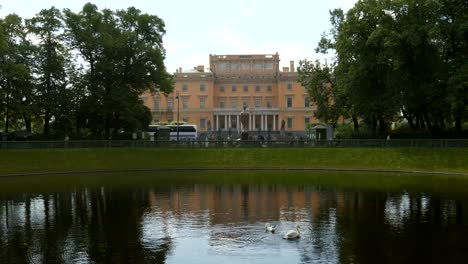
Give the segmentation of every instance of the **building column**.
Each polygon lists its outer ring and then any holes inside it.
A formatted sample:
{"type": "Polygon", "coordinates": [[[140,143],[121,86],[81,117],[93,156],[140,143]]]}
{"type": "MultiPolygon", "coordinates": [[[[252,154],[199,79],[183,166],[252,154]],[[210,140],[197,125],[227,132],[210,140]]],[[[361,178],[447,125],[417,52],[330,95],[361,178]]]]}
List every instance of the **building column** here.
{"type": "Polygon", "coordinates": [[[275,131],[276,129],[276,114],[274,114],[273,117],[273,126],[272,130],[275,131]]]}
{"type": "Polygon", "coordinates": [[[263,114],[261,114],[260,117],[260,127],[259,125],[260,131],[263,131],[264,130],[263,125],[264,118],[263,120],[263,114]]]}
{"type": "Polygon", "coordinates": [[[256,115],[253,115],[252,120],[252,130],[256,130],[256,115]]]}
{"type": "Polygon", "coordinates": [[[228,121],[228,117],[229,116],[225,115],[224,116],[225,121],[224,128],[226,131],[228,128],[228,124],[227,119],[228,121]]]}
{"type": "MultiPolygon", "coordinates": [[[[237,131],[239,134],[240,130],[240,124],[239,126],[240,122],[240,115],[239,114],[237,115],[236,124],[237,131]]],[[[243,130],[244,130],[243,126],[242,129],[243,130]]]]}
{"type": "Polygon", "coordinates": [[[269,131],[268,130],[269,128],[268,125],[268,116],[266,113],[265,118],[265,130],[269,131]]]}
{"type": "Polygon", "coordinates": [[[250,132],[252,129],[252,115],[250,114],[249,116],[248,129],[250,132]]]}
{"type": "Polygon", "coordinates": [[[228,129],[231,129],[232,127],[232,123],[231,114],[229,114],[228,119],[228,129]]]}
{"type": "Polygon", "coordinates": [[[216,131],[220,130],[219,129],[219,114],[216,114],[216,131]]]}

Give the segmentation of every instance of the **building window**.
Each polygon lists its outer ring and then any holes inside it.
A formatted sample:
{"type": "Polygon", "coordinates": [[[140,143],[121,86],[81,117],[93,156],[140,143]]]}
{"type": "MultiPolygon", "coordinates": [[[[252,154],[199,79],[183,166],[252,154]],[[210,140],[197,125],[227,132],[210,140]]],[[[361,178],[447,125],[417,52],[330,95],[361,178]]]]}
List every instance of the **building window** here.
{"type": "Polygon", "coordinates": [[[237,98],[232,98],[231,101],[231,108],[236,109],[237,107],[237,98]]]}
{"type": "Polygon", "coordinates": [[[183,109],[188,109],[188,98],[182,98],[182,105],[183,109]]]}
{"type": "Polygon", "coordinates": [[[205,90],[205,84],[200,84],[200,92],[206,91],[205,90]]]}
{"type": "Polygon", "coordinates": [[[273,106],[273,99],[271,98],[267,98],[267,103],[266,101],[267,105],[267,108],[272,108],[273,106]]]}
{"type": "Polygon", "coordinates": [[[155,111],[159,111],[160,109],[160,98],[158,98],[154,97],[153,103],[153,107],[155,111]]]}
{"type": "Polygon", "coordinates": [[[168,98],[167,103],[167,109],[169,110],[173,110],[174,106],[173,108],[174,103],[174,99],[172,98],[168,98]]]}
{"type": "Polygon", "coordinates": [[[287,125],[288,129],[291,129],[293,126],[293,119],[290,117],[288,117],[287,120],[287,125]]]}
{"type": "Polygon", "coordinates": [[[246,92],[248,92],[248,86],[246,85],[243,86],[243,91],[246,92]]]}
{"type": "Polygon", "coordinates": [[[225,92],[225,87],[224,86],[220,86],[219,88],[220,92],[225,92]]]}
{"type": "Polygon", "coordinates": [[[199,100],[200,105],[200,109],[204,109],[206,104],[206,97],[200,97],[199,100]]]}
{"type": "Polygon", "coordinates": [[[200,129],[205,130],[206,128],[206,120],[205,118],[201,118],[200,117],[199,122],[200,129]]]}
{"type": "Polygon", "coordinates": [[[310,118],[309,117],[305,117],[304,121],[305,127],[306,129],[310,123],[310,118]]]}
{"type": "Polygon", "coordinates": [[[261,90],[260,85],[256,85],[255,87],[255,91],[258,92],[262,91],[261,90]]]}
{"type": "Polygon", "coordinates": [[[173,121],[172,117],[169,117],[167,120],[168,123],[172,123],[173,121]]]}
{"type": "Polygon", "coordinates": [[[189,121],[188,117],[183,117],[182,120],[183,122],[188,123],[189,123],[189,121]]]}
{"type": "Polygon", "coordinates": [[[287,84],[287,89],[290,90],[292,90],[292,84],[290,83],[287,84]]]}
{"type": "Polygon", "coordinates": [[[225,101],[223,100],[221,100],[219,104],[220,108],[225,108],[225,101]]]}
{"type": "Polygon", "coordinates": [[[188,85],[187,84],[183,84],[182,87],[182,91],[184,91],[184,92],[188,91],[188,85]]]}
{"type": "Polygon", "coordinates": [[[272,85],[268,85],[267,87],[267,91],[272,91],[272,85]]]}
{"type": "Polygon", "coordinates": [[[293,107],[292,98],[293,97],[287,97],[287,108],[292,108],[293,107]]]}
{"type": "Polygon", "coordinates": [[[246,98],[242,100],[243,109],[244,108],[248,108],[248,99],[246,98]]]}
{"type": "Polygon", "coordinates": [[[254,104],[256,108],[260,108],[261,106],[261,97],[256,97],[254,100],[254,104]]]}
{"type": "Polygon", "coordinates": [[[306,108],[310,107],[310,97],[308,96],[307,95],[304,99],[304,107],[306,108]]]}
{"type": "Polygon", "coordinates": [[[232,85],[232,92],[236,92],[237,90],[237,89],[236,85],[232,85]]]}

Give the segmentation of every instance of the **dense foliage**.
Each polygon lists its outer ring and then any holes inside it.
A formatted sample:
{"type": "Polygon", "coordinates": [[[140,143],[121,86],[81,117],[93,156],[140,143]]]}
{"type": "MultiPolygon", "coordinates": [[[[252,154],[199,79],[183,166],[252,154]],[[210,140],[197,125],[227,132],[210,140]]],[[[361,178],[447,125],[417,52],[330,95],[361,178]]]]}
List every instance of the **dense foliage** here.
{"type": "Polygon", "coordinates": [[[308,88],[312,101],[319,105],[315,115],[325,122],[336,124],[339,117],[352,118],[356,132],[363,126],[374,134],[388,134],[390,122],[406,123],[413,133],[424,131],[433,136],[444,134],[451,130],[451,136],[461,136],[463,125],[468,119],[468,0],[360,0],[346,14],[340,9],[331,10],[331,31],[323,35],[316,51],[335,54],[334,61],[330,64],[305,60],[300,63],[299,71],[301,83],[308,88]]]}
{"type": "Polygon", "coordinates": [[[23,19],[13,14],[0,19],[0,131],[5,135],[18,130],[25,130],[42,135],[46,138],[62,138],[66,135],[78,138],[111,138],[120,135],[122,131],[133,132],[147,127],[151,120],[151,112],[138,97],[146,91],[153,92],[157,90],[168,93],[172,90],[172,80],[164,65],[165,53],[162,38],[165,33],[165,23],[155,15],[144,14],[132,7],[125,10],[114,11],[107,9],[99,10],[95,5],[88,3],[83,7],[82,11],[75,13],[67,9],[62,11],[55,8],[45,9],[30,19],[23,19]]]}

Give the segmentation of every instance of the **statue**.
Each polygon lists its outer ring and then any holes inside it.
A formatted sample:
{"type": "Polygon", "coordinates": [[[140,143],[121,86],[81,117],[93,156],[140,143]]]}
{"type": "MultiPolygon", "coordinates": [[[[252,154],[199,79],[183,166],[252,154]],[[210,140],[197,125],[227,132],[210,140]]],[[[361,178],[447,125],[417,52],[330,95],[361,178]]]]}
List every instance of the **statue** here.
{"type": "Polygon", "coordinates": [[[246,107],[244,106],[243,110],[240,114],[240,121],[242,125],[241,140],[248,140],[248,132],[249,118],[249,114],[250,113],[246,112],[246,107]]]}
{"type": "Polygon", "coordinates": [[[280,134],[283,135],[285,134],[285,120],[283,119],[281,123],[281,125],[280,134]]]}

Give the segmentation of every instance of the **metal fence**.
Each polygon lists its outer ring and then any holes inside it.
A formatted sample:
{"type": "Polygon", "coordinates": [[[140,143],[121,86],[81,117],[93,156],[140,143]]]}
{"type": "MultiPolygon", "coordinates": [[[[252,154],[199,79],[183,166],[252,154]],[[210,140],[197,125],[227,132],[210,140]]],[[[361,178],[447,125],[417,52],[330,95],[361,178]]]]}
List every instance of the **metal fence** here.
{"type": "Polygon", "coordinates": [[[293,140],[247,140],[243,141],[235,140],[206,140],[184,141],[161,141],[139,140],[80,140],[58,141],[0,141],[0,150],[13,149],[66,149],[89,148],[153,148],[157,147],[174,148],[212,148],[257,147],[305,147],[310,148],[314,147],[337,148],[463,148],[468,147],[468,139],[393,139],[389,140],[381,139],[352,139],[330,140],[309,140],[295,139],[293,140]]]}

